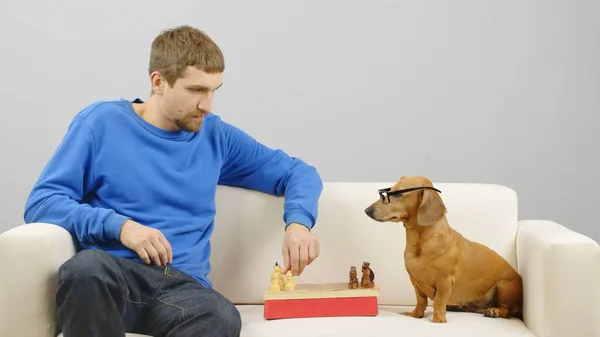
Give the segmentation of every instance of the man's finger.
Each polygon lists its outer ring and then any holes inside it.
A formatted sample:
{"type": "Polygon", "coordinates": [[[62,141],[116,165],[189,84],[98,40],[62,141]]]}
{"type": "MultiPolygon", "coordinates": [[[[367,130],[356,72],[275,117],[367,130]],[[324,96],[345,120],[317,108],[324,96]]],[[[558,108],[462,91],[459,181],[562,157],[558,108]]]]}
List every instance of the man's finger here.
{"type": "Polygon", "coordinates": [[[159,256],[160,264],[160,266],[166,266],[168,262],[168,259],[167,250],[162,243],[159,237],[155,237],[150,240],[152,240],[152,244],[159,256]]]}
{"type": "Polygon", "coordinates": [[[298,275],[302,275],[301,274],[305,268],[308,263],[309,253],[309,245],[303,244],[305,245],[300,246],[299,249],[300,256],[299,260],[299,264],[298,275]]]}
{"type": "Polygon", "coordinates": [[[282,254],[284,261],[284,268],[283,273],[287,273],[291,268],[290,263],[290,259],[289,248],[286,246],[288,245],[284,245],[282,250],[282,254]]]}
{"type": "Polygon", "coordinates": [[[172,247],[171,246],[167,239],[163,236],[160,236],[159,239],[167,251],[167,259],[169,264],[172,263],[173,257],[172,247]]]}
{"type": "Polygon", "coordinates": [[[144,248],[145,247],[139,246],[135,251],[145,264],[150,264],[151,261],[150,260],[149,256],[144,248]]]}
{"type": "Polygon", "coordinates": [[[307,265],[309,265],[316,259],[317,255],[317,246],[315,242],[311,242],[308,247],[308,260],[307,265]]]}
{"type": "Polygon", "coordinates": [[[144,243],[144,248],[150,258],[150,259],[155,265],[160,266],[160,258],[158,253],[151,243],[148,241],[146,241],[145,245],[144,243]]]}
{"type": "Polygon", "coordinates": [[[299,271],[299,258],[300,260],[299,251],[299,246],[297,245],[292,244],[289,250],[290,252],[290,259],[291,269],[292,275],[297,276],[299,271]]]}

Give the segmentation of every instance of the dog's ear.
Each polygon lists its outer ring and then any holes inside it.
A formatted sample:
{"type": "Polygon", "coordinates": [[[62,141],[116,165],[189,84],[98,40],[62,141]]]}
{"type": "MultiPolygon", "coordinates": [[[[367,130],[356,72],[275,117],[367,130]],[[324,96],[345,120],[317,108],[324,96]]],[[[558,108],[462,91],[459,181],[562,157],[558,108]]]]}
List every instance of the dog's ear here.
{"type": "Polygon", "coordinates": [[[440,220],[446,212],[446,208],[441,198],[437,192],[429,189],[423,189],[421,192],[421,201],[418,208],[417,213],[417,224],[420,226],[426,226],[434,224],[440,220]]]}

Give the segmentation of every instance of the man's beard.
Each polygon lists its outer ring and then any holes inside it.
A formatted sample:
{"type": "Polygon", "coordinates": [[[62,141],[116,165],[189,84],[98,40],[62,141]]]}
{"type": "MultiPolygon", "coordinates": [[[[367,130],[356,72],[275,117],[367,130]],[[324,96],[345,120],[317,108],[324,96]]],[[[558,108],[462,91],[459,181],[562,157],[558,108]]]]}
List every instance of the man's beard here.
{"type": "Polygon", "coordinates": [[[184,130],[188,132],[197,132],[201,129],[203,122],[204,117],[195,117],[193,116],[206,115],[203,113],[193,113],[181,118],[175,119],[174,122],[179,128],[184,130]]]}

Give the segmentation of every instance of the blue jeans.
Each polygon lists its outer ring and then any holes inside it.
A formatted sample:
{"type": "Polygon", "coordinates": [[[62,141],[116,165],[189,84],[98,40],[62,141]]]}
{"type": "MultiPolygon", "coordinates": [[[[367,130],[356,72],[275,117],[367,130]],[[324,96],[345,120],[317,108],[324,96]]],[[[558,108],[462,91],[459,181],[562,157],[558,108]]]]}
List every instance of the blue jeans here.
{"type": "Polygon", "coordinates": [[[203,286],[189,275],[170,266],[162,267],[148,265],[115,257],[103,251],[95,250],[83,250],[63,264],[59,270],[56,298],[57,312],[57,327],[65,337],[124,337],[126,332],[138,333],[158,337],[239,337],[241,329],[241,317],[234,305],[222,295],[214,290],[203,286]]]}

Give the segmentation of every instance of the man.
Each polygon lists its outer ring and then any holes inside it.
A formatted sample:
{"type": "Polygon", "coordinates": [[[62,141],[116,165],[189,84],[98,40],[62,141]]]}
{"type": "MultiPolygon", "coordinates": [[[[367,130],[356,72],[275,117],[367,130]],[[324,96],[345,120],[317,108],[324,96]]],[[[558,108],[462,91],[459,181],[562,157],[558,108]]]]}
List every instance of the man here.
{"type": "Polygon", "coordinates": [[[215,211],[215,192],[218,184],[248,188],[275,195],[285,195],[283,247],[285,270],[297,275],[319,255],[319,242],[310,230],[315,224],[322,183],[317,171],[300,160],[264,146],[239,129],[223,121],[210,110],[216,90],[221,86],[224,63],[221,51],[209,37],[195,28],[183,26],[162,32],[152,43],[149,69],[152,92],[147,102],[121,100],[97,102],[85,108],[74,117],[62,142],[45,168],[27,200],[24,217],[27,223],[40,222],[52,223],[66,228],[84,249],[59,268],[57,294],[57,325],[66,337],[122,337],[127,332],[136,332],[153,336],[211,336],[228,337],[239,336],[241,328],[240,316],[233,304],[213,289],[209,277],[210,239],[215,211]]]}

